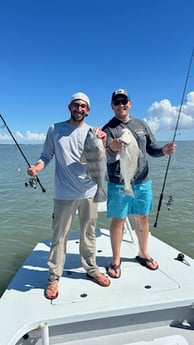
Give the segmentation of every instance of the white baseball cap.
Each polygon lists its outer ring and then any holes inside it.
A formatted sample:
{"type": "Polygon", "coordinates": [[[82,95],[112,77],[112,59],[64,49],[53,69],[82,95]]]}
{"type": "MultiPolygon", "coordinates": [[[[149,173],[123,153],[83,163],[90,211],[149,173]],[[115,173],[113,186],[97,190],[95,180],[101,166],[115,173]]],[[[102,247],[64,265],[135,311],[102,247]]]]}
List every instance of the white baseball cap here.
{"type": "Polygon", "coordinates": [[[77,99],[85,101],[88,105],[90,108],[90,101],[87,95],[81,92],[76,92],[78,93],[73,94],[70,101],[71,104],[74,100],[79,100],[77,99]]]}

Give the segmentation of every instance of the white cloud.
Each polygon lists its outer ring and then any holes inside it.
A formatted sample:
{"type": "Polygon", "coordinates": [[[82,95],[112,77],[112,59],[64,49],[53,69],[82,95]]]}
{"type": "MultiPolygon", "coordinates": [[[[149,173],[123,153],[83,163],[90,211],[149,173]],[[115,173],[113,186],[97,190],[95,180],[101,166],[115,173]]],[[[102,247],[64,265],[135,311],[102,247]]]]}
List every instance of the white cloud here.
{"type": "MultiPolygon", "coordinates": [[[[166,99],[154,102],[147,111],[145,120],[148,124],[155,135],[160,138],[173,136],[174,131],[176,127],[178,116],[179,116],[178,128],[179,134],[183,139],[183,133],[185,138],[190,132],[190,138],[194,139],[194,91],[187,94],[186,99],[184,103],[181,108],[181,112],[179,117],[180,108],[180,104],[176,106],[171,104],[170,100],[166,99]],[[179,132],[182,131],[182,133],[179,132]]],[[[14,136],[16,140],[19,144],[24,143],[43,143],[46,137],[45,133],[34,133],[29,130],[24,134],[19,131],[15,132],[14,136]]],[[[0,143],[11,143],[14,141],[8,133],[0,133],[0,143]]]]}
{"type": "Polygon", "coordinates": [[[41,141],[41,142],[45,140],[46,137],[44,133],[33,133],[29,131],[27,131],[26,136],[26,140],[30,141],[34,140],[33,141],[35,140],[36,141],[41,141]]]}
{"type": "Polygon", "coordinates": [[[188,93],[185,101],[180,110],[180,106],[173,106],[170,101],[166,99],[159,101],[154,102],[148,110],[147,113],[147,118],[144,119],[148,124],[153,132],[154,133],[162,131],[174,130],[176,126],[179,117],[178,129],[189,129],[194,128],[194,91],[188,93]],[[179,115],[180,112],[180,117],[179,115]]]}
{"type": "Polygon", "coordinates": [[[1,134],[0,132],[0,141],[4,142],[10,140],[10,135],[6,134],[1,134]]]}
{"type": "MultiPolygon", "coordinates": [[[[14,136],[14,137],[18,143],[42,143],[45,139],[46,137],[44,133],[34,133],[28,130],[26,133],[27,134],[22,134],[21,132],[17,131],[13,134],[14,136]]],[[[13,142],[13,138],[8,134],[1,134],[0,132],[0,142],[3,143],[9,143],[13,142]]]]}

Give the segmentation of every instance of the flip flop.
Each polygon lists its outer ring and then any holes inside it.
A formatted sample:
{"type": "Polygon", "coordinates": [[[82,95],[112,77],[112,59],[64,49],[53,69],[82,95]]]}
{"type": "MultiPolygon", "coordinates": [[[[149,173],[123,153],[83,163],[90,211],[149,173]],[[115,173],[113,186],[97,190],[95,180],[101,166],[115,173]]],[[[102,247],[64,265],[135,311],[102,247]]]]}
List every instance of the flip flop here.
{"type": "Polygon", "coordinates": [[[154,259],[152,258],[149,259],[140,257],[141,256],[136,256],[136,260],[143,266],[151,270],[157,270],[159,266],[158,265],[154,268],[152,268],[149,264],[149,263],[153,263],[154,261],[154,259]]]}
{"type": "Polygon", "coordinates": [[[87,277],[91,279],[91,280],[99,285],[104,287],[108,287],[110,285],[110,281],[108,277],[102,273],[98,272],[100,273],[96,273],[98,274],[94,276],[90,276],[87,272],[87,277]]]}
{"type": "Polygon", "coordinates": [[[114,279],[120,278],[121,274],[121,267],[120,269],[121,261],[120,264],[116,265],[118,264],[113,264],[111,263],[107,269],[107,271],[108,275],[112,278],[116,278],[114,279]],[[114,274],[111,273],[109,269],[112,269],[114,272],[114,274]],[[117,270],[119,270],[119,274],[117,276],[116,273],[117,275],[117,270]]]}
{"type": "Polygon", "coordinates": [[[58,284],[49,284],[45,290],[44,294],[47,299],[52,300],[56,299],[58,296],[58,284]]]}

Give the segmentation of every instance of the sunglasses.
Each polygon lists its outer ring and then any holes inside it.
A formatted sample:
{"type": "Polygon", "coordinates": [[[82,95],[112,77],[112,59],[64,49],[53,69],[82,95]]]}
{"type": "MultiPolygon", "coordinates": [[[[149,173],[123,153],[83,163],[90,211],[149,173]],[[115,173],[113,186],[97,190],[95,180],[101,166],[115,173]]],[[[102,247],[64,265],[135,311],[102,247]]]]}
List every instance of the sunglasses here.
{"type": "Polygon", "coordinates": [[[88,107],[88,105],[84,103],[80,103],[82,104],[74,102],[70,104],[72,105],[71,106],[77,109],[79,109],[80,106],[82,109],[87,109],[88,107]]]}
{"type": "Polygon", "coordinates": [[[129,100],[126,98],[124,99],[120,99],[112,101],[113,105],[116,106],[121,105],[119,104],[126,105],[127,104],[129,100]]]}

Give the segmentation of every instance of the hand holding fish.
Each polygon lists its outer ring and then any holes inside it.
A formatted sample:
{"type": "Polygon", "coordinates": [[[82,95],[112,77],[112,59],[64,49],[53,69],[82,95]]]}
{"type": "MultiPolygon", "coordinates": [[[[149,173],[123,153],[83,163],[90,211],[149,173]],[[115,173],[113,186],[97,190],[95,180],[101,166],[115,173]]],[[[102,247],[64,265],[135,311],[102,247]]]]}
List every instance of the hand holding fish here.
{"type": "Polygon", "coordinates": [[[167,144],[163,146],[163,147],[162,151],[164,155],[171,155],[175,153],[176,149],[176,144],[173,142],[171,142],[167,144]]]}
{"type": "Polygon", "coordinates": [[[95,135],[96,133],[96,135],[99,139],[103,139],[102,140],[104,147],[106,146],[106,142],[107,134],[98,127],[96,129],[95,135]]]}
{"type": "Polygon", "coordinates": [[[125,148],[126,144],[125,146],[124,142],[121,141],[120,138],[117,138],[113,139],[109,146],[112,151],[117,152],[118,152],[125,148]]]}

